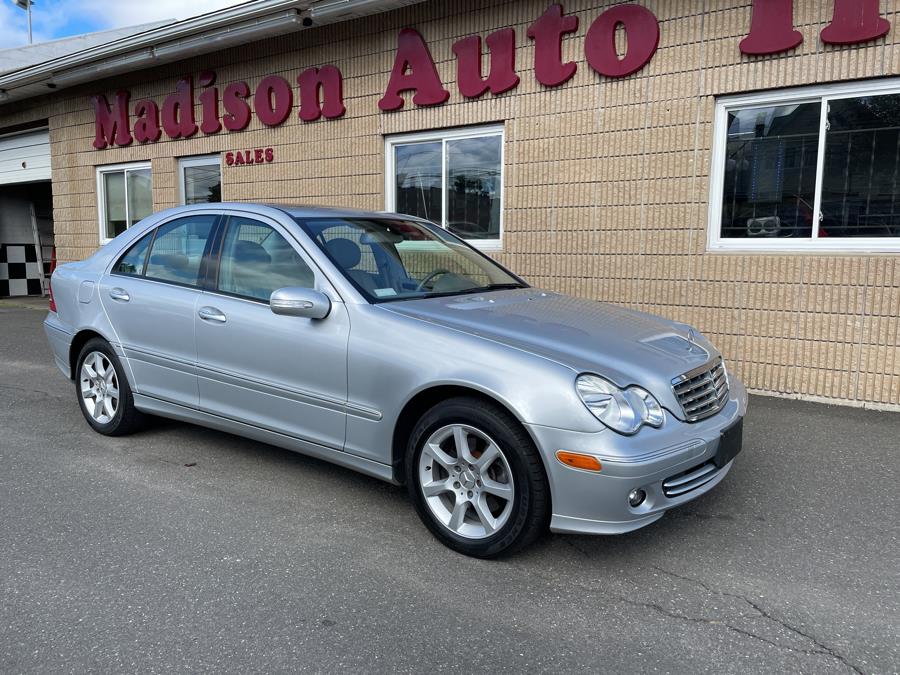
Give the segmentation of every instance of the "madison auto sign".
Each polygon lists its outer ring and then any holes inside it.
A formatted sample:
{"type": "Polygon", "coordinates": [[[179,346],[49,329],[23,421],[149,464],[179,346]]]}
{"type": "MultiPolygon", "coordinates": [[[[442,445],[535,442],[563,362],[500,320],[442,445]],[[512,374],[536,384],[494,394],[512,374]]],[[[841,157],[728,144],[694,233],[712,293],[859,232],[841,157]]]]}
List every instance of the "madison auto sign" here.
{"type": "MultiPolygon", "coordinates": [[[[283,124],[294,111],[295,85],[277,75],[264,76],[252,92],[247,82],[231,82],[222,89],[216,84],[216,72],[204,71],[196,81],[190,75],[179,80],[174,93],[165,98],[161,106],[151,99],[138,100],[132,107],[129,91],[118,91],[112,103],[103,94],[93,97],[96,135],[93,145],[97,149],[158,141],[163,134],[172,139],[190,138],[199,132],[206,135],[244,130],[255,114],[261,123],[272,128],[283,124]],[[199,100],[199,120],[194,108],[199,100]]],[[[621,78],[633,74],[648,64],[656,53],[660,35],[659,21],[649,9],[636,4],[617,4],[596,17],[586,31],[583,47],[588,66],[602,77],[621,78]],[[623,29],[627,39],[627,51],[620,57],[616,47],[616,32],[623,29]]],[[[490,33],[484,40],[491,56],[486,77],[482,65],[482,37],[473,34],[453,44],[457,72],[456,85],[463,98],[478,98],[489,92],[494,96],[515,89],[521,81],[516,66],[515,31],[509,28],[490,33]]],[[[415,29],[400,30],[394,64],[379,109],[387,113],[404,107],[403,92],[413,92],[412,103],[417,106],[443,105],[450,96],[439,75],[427,43],[415,29]]],[[[562,60],[562,38],[579,30],[579,16],[566,14],[560,4],[552,4],[526,31],[534,46],[533,72],[537,82],[547,87],[558,87],[573,77],[577,68],[576,62],[562,60]]],[[[793,0],[754,0],[749,34],[739,43],[742,52],[749,55],[768,55],[795,49],[804,38],[793,26],[793,0]]],[[[847,45],[866,42],[887,35],[891,24],[881,16],[880,0],[834,0],[832,21],[821,30],[820,39],[827,44],[847,45]]],[[[345,113],[342,72],[332,64],[302,71],[296,79],[297,115],[304,122],[342,117],[345,113]]]]}

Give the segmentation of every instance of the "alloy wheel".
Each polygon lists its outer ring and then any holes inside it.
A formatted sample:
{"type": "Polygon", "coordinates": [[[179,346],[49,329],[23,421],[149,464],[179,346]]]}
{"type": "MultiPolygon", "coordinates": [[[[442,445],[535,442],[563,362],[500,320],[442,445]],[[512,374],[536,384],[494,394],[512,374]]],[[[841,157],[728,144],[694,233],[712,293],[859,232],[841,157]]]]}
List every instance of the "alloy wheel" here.
{"type": "Polygon", "coordinates": [[[116,371],[109,358],[101,352],[95,351],[89,354],[82,363],[80,374],[80,391],[88,415],[99,424],[107,424],[115,417],[119,403],[119,383],[116,371]]]}
{"type": "Polygon", "coordinates": [[[449,530],[458,535],[470,539],[484,539],[494,534],[506,524],[512,511],[515,491],[512,472],[506,457],[500,447],[485,433],[469,425],[453,424],[437,429],[426,441],[420,455],[418,466],[418,480],[427,505],[433,516],[449,530]]]}

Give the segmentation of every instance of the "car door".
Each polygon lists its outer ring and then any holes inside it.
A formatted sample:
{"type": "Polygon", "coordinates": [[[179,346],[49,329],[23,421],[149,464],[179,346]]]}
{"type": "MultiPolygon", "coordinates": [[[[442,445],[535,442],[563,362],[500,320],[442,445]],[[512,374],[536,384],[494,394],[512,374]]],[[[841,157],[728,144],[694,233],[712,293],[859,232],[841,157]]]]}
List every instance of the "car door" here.
{"type": "Polygon", "coordinates": [[[207,288],[197,309],[195,321],[198,348],[200,405],[202,410],[334,449],[343,449],[346,425],[348,314],[338,295],[287,230],[273,220],[230,213],[217,240],[217,255],[207,288]],[[274,290],[288,286],[316,288],[332,298],[331,314],[320,320],[277,315],[270,310],[269,297],[274,290]]]}
{"type": "Polygon", "coordinates": [[[199,400],[196,370],[196,352],[194,318],[201,293],[202,264],[219,216],[214,213],[196,213],[165,222],[139,240],[116,262],[100,283],[100,297],[133,374],[137,393],[196,408],[199,400]]]}

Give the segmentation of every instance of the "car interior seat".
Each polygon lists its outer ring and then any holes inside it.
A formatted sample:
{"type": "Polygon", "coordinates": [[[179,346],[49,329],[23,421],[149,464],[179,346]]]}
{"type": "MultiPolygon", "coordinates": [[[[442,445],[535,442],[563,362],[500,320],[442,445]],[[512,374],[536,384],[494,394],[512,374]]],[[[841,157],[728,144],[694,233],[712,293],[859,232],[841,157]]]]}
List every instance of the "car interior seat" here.
{"type": "Polygon", "coordinates": [[[376,278],[372,274],[356,268],[362,257],[361,247],[351,240],[339,237],[330,240],[325,244],[329,253],[338,266],[344,270],[350,278],[366,291],[373,295],[378,285],[376,278]]]}

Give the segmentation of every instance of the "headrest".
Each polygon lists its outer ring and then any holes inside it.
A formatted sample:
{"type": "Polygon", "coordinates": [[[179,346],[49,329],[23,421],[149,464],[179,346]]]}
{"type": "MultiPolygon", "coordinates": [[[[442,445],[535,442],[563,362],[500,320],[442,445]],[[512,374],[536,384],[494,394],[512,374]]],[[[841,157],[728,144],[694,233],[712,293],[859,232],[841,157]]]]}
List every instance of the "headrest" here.
{"type": "Polygon", "coordinates": [[[349,270],[355,268],[360,262],[362,253],[360,248],[356,243],[349,239],[343,238],[336,238],[327,242],[326,246],[328,251],[339,267],[345,270],[349,270]]]}

